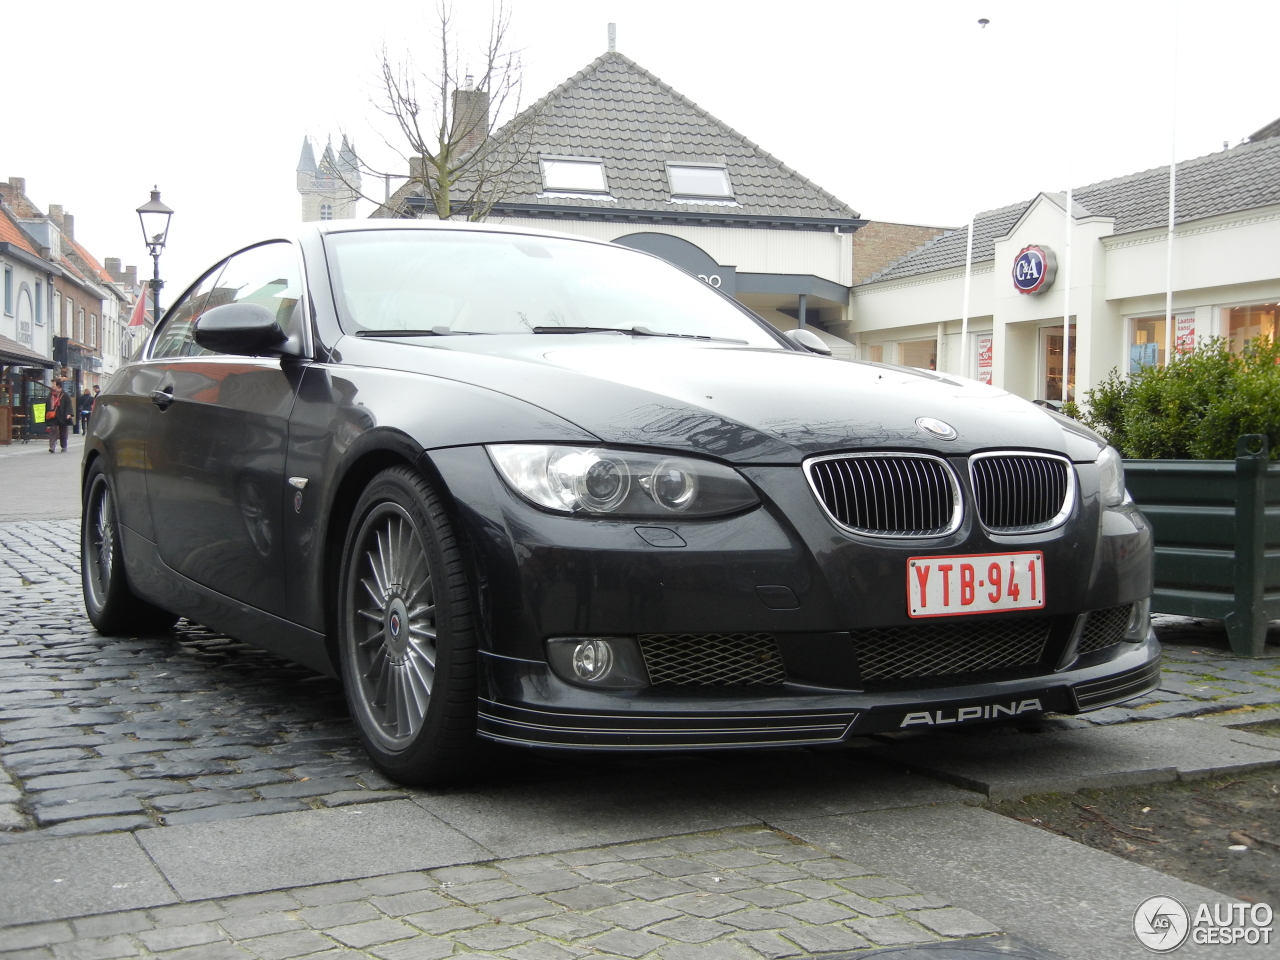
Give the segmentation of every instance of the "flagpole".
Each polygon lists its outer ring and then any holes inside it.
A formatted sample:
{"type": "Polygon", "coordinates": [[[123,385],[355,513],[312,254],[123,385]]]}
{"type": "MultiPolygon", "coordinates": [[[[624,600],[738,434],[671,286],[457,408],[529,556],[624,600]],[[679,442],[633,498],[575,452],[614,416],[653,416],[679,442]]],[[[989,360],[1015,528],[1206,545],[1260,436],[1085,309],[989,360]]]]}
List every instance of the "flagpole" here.
{"type": "Polygon", "coordinates": [[[1171,141],[1170,152],[1166,255],[1166,315],[1165,319],[1166,365],[1171,361],[1174,355],[1173,287],[1174,242],[1176,207],[1176,136],[1177,82],[1179,3],[1174,1],[1174,35],[1172,64],[1173,74],[1171,86],[1171,141]]]}
{"type": "Polygon", "coordinates": [[[969,341],[968,336],[968,327],[969,321],[973,236],[976,216],[972,216],[967,228],[966,248],[961,325],[961,364],[960,376],[969,377],[968,354],[969,341]]]}
{"type": "Polygon", "coordinates": [[[1063,353],[1062,398],[1064,405],[1070,400],[1069,388],[1071,367],[1070,360],[1071,334],[1070,296],[1071,290],[1071,245],[1074,221],[1072,208],[1073,204],[1073,191],[1070,181],[1070,165],[1068,157],[1068,186],[1066,192],[1066,216],[1064,250],[1063,281],[1063,308],[1064,320],[1063,353]]]}

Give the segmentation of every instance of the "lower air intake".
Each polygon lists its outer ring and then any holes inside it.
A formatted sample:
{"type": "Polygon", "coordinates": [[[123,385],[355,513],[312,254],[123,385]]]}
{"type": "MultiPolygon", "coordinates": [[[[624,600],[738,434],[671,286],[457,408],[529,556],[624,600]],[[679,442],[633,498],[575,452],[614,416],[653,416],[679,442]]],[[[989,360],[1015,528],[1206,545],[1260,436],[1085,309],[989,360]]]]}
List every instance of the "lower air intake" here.
{"type": "Polygon", "coordinates": [[[1051,628],[1050,619],[1039,618],[995,621],[886,627],[851,632],[862,682],[889,681],[968,674],[1037,665],[1042,659],[1051,628]]]}
{"type": "Polygon", "coordinates": [[[739,634],[721,635],[669,634],[665,635],[640,635],[638,639],[651,682],[656,685],[696,686],[777,685],[786,682],[786,673],[774,637],[769,634],[739,634]]]}
{"type": "Polygon", "coordinates": [[[1076,651],[1080,654],[1090,653],[1122,641],[1132,612],[1132,603],[1115,607],[1090,611],[1076,651]]]}

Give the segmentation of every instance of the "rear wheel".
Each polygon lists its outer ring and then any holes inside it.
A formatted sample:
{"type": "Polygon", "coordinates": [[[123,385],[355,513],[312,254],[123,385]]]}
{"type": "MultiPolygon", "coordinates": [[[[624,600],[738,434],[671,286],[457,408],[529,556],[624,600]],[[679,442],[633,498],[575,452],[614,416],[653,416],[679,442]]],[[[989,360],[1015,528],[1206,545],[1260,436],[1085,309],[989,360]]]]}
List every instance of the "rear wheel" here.
{"type": "Polygon", "coordinates": [[[90,621],[99,633],[107,635],[162,632],[172,626],[179,617],[139,598],[130,590],[125,572],[113,494],[100,461],[91,466],[86,482],[82,513],[81,550],[82,585],[85,604],[90,621]]]}
{"type": "Polygon", "coordinates": [[[480,751],[476,736],[475,637],[471,594],[460,551],[439,497],[423,477],[405,466],[380,472],[361,495],[348,530],[340,576],[340,661],[349,705],[365,749],[384,772],[403,783],[439,783],[468,771],[480,751]]]}

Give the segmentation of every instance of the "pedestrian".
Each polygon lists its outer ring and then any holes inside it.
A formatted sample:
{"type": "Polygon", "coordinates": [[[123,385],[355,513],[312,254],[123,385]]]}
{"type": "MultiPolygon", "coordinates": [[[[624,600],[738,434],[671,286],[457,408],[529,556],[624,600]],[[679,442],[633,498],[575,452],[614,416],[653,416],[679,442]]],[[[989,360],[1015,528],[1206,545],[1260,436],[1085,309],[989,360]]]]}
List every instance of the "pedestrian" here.
{"type": "Polygon", "coordinates": [[[58,377],[53,383],[46,410],[46,424],[49,429],[49,452],[54,453],[60,440],[61,451],[66,453],[68,444],[68,432],[76,417],[75,402],[72,397],[65,389],[65,381],[58,377]]]}
{"type": "Polygon", "coordinates": [[[94,404],[94,398],[91,394],[87,385],[79,399],[78,408],[79,432],[83,433],[87,432],[87,427],[94,404]]]}
{"type": "Polygon", "coordinates": [[[93,409],[96,410],[96,406],[100,396],[101,390],[100,385],[95,384],[93,388],[93,409]]]}

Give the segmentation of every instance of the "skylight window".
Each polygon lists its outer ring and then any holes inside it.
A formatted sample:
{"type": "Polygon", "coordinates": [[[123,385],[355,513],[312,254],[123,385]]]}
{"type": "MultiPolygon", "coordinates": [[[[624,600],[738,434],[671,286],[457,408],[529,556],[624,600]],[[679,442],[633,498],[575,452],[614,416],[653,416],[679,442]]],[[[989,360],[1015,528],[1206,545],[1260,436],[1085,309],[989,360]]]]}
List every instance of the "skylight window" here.
{"type": "Polygon", "coordinates": [[[734,195],[727,171],[722,165],[701,165],[668,163],[667,172],[672,197],[696,198],[732,199],[734,195]]]}
{"type": "Polygon", "coordinates": [[[545,191],[568,193],[609,193],[602,160],[554,157],[541,157],[541,163],[544,187],[545,191]]]}

